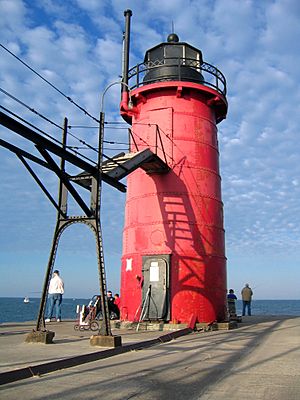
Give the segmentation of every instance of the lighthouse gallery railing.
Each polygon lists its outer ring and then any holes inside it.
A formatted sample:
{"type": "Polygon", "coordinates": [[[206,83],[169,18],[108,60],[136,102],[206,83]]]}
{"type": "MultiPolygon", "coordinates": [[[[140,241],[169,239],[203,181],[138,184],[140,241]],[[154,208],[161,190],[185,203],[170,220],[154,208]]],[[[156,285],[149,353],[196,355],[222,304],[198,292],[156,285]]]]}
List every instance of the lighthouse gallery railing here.
{"type": "Polygon", "coordinates": [[[193,81],[211,87],[224,96],[226,96],[226,80],[222,72],[212,65],[203,61],[202,64],[199,60],[188,58],[177,58],[171,57],[169,58],[165,58],[161,60],[150,61],[138,64],[129,70],[128,75],[130,89],[132,90],[141,86],[159,81],[175,80],[174,77],[174,72],[171,78],[164,74],[162,78],[153,77],[153,79],[148,79],[144,81],[145,76],[151,71],[165,66],[177,68],[178,72],[176,78],[176,80],[188,80],[182,76],[182,67],[187,68],[188,67],[198,72],[203,76],[203,80],[200,83],[199,80],[193,80],[192,76],[188,81],[193,81]]]}

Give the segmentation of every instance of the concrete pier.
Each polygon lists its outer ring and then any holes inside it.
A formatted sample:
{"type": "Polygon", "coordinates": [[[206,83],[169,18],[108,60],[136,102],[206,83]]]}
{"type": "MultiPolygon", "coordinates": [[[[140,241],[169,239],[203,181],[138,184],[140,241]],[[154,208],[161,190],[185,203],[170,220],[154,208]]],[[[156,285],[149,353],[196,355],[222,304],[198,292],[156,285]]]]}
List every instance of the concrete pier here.
{"type": "Polygon", "coordinates": [[[229,330],[191,332],[168,342],[156,339],[167,332],[152,331],[114,330],[113,334],[122,336],[122,344],[124,348],[138,343],[145,344],[141,349],[124,352],[118,348],[109,350],[89,345],[91,331],[79,332],[73,331],[73,322],[51,323],[47,328],[55,332],[54,344],[24,343],[25,337],[33,327],[33,323],[0,324],[0,380],[8,371],[32,370],[30,377],[0,386],[0,400],[21,398],[25,400],[37,400],[49,398],[64,399],[89,399],[103,398],[107,400],[142,399],[187,399],[222,400],[227,398],[231,400],[247,398],[267,400],[300,400],[300,317],[270,316],[243,317],[237,329],[229,330]],[[65,362],[66,367],[50,373],[42,365],[57,365],[61,362],[65,362]],[[86,356],[86,360],[78,366],[73,361],[79,356],[86,356]]]}

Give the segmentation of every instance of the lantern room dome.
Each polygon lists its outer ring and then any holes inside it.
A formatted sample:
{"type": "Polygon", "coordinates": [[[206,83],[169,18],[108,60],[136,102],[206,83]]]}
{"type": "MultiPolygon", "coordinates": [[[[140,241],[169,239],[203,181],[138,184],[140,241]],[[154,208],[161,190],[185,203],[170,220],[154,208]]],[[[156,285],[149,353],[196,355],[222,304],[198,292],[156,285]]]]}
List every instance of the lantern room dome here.
{"type": "Polygon", "coordinates": [[[177,34],[173,33],[169,34],[167,38],[167,42],[171,43],[172,42],[177,42],[175,43],[179,42],[179,38],[177,34]]]}
{"type": "Polygon", "coordinates": [[[144,63],[148,71],[144,78],[143,83],[153,83],[159,81],[172,80],[176,80],[196,82],[203,82],[203,77],[201,73],[201,66],[203,62],[202,53],[200,50],[184,42],[180,42],[177,34],[172,33],[168,35],[167,42],[161,43],[146,51],[144,63]]]}

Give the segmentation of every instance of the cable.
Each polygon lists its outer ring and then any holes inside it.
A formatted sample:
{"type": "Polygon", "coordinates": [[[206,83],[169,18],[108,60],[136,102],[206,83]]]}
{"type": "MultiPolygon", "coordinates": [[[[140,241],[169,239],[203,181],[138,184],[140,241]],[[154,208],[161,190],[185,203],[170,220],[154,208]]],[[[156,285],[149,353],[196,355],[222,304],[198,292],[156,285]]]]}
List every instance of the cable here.
{"type": "MultiPolygon", "coordinates": [[[[112,144],[128,145],[128,143],[120,142],[111,141],[103,140],[103,143],[112,144]]],[[[69,129],[76,128],[91,128],[89,129],[95,128],[99,129],[99,127],[95,127],[81,126],[74,126],[69,125],[68,127],[69,129]]],[[[69,132],[69,135],[73,136],[75,138],[84,144],[86,144],[89,148],[89,145],[85,142],[80,139],[73,134],[69,132]]],[[[113,128],[116,129],[121,129],[119,128],[113,128]]],[[[106,127],[106,129],[108,128],[110,127],[106,127]]],[[[96,149],[95,147],[92,149],[96,149]]],[[[126,129],[128,129],[127,127],[126,129]]]]}
{"type": "Polygon", "coordinates": [[[144,146],[151,147],[149,143],[147,143],[144,139],[139,136],[131,129],[131,133],[133,134],[140,140],[144,143],[144,146]]]}
{"type": "Polygon", "coordinates": [[[99,127],[97,126],[91,126],[77,125],[79,126],[73,125],[68,125],[68,129],[74,129],[72,128],[81,129],[99,129],[99,127]]]}
{"type": "Polygon", "coordinates": [[[125,122],[121,121],[112,121],[108,122],[110,121],[105,121],[105,124],[113,124],[111,125],[116,124],[125,124],[125,122]]]}
{"type": "Polygon", "coordinates": [[[124,145],[128,145],[128,142],[122,142],[108,141],[104,140],[103,142],[107,144],[113,144],[124,145]]]}
{"type": "MultiPolygon", "coordinates": [[[[65,94],[59,89],[49,81],[31,67],[7,48],[3,45],[0,42],[0,46],[25,66],[40,78],[48,84],[55,90],[77,107],[82,111],[88,116],[100,124],[100,120],[99,120],[93,116],[86,110],[78,104],[71,99],[73,98],[71,98],[65,94]]],[[[40,114],[33,109],[30,108],[23,103],[19,101],[22,104],[38,115],[54,125],[59,127],[61,130],[61,127],[56,124],[52,121],[45,117],[40,114]]],[[[149,125],[147,126],[155,125],[159,128],[158,129],[162,131],[169,140],[171,140],[173,144],[174,144],[173,140],[156,124],[144,123],[138,123],[136,124],[143,125],[149,125]]],[[[93,150],[96,150],[85,142],[81,140],[74,136],[75,138],[85,145],[93,150]]],[[[124,124],[123,122],[119,122],[115,121],[117,122],[105,122],[105,124],[124,124]]],[[[125,126],[124,128],[120,128],[122,129],[126,129],[125,126]]],[[[14,98],[17,102],[18,100],[14,98]]]]}
{"type": "Polygon", "coordinates": [[[84,146],[85,147],[81,146],[76,146],[68,145],[65,147],[71,149],[75,149],[80,150],[78,149],[88,150],[88,148],[84,146]]]}
{"type": "MultiPolygon", "coordinates": [[[[12,52],[10,50],[0,43],[0,46],[6,51],[20,62],[40,78],[69,101],[77,107],[87,115],[98,123],[101,121],[91,115],[88,111],[75,102],[73,100],[40,74],[12,52]]],[[[55,123],[35,110],[0,88],[1,91],[13,99],[29,109],[31,111],[60,129],[62,128],[59,125],[55,123]]],[[[95,148],[91,146],[83,140],[70,133],[68,133],[81,143],[88,147],[90,149],[94,151],[99,152],[95,148]]],[[[136,124],[150,126],[152,125],[155,126],[164,133],[165,136],[174,143],[172,139],[156,124],[144,123],[138,123],[136,124]]],[[[107,124],[124,124],[123,122],[119,122],[104,122],[107,124]]],[[[144,142],[148,147],[149,145],[140,137],[138,138],[144,142]]],[[[129,128],[124,127],[123,127],[117,129],[127,129],[129,128]]],[[[136,134],[132,131],[136,136],[136,134]]],[[[162,150],[164,149],[159,149],[162,150]]]]}
{"type": "MultiPolygon", "coordinates": [[[[102,149],[106,150],[110,150],[108,151],[113,150],[124,151],[128,151],[128,148],[111,148],[105,147],[102,149]]],[[[68,148],[72,150],[73,149],[87,150],[87,148],[86,147],[70,146],[65,146],[68,148]]]]}
{"type": "MultiPolygon", "coordinates": [[[[63,128],[57,124],[37,111],[6,91],[4,89],[0,88],[0,91],[11,98],[37,115],[48,122],[57,127],[61,130],[63,128]]],[[[77,137],[73,134],[69,132],[69,135],[73,137],[81,143],[85,145],[89,148],[97,152],[98,152],[95,148],[90,145],[83,140],[77,137]]],[[[38,129],[33,124],[32,126],[36,129],[38,129]]],[[[54,140],[57,140],[53,138],[54,137],[49,136],[54,140]]],[[[45,132],[41,131],[41,133],[45,134],[45,132]]],[[[24,122],[25,122],[29,124],[28,122],[24,120],[24,122]]],[[[21,119],[20,117],[17,118],[21,119]]]]}
{"type": "MultiPolygon", "coordinates": [[[[99,127],[89,126],[79,126],[69,125],[68,128],[71,129],[99,129],[99,127]]],[[[130,128],[127,126],[121,127],[107,126],[106,125],[105,129],[123,130],[127,130],[130,128]]]]}
{"type": "Polygon", "coordinates": [[[122,130],[127,130],[130,128],[126,127],[120,127],[106,126],[106,129],[122,130]]]}
{"type": "MultiPolygon", "coordinates": [[[[29,126],[30,126],[50,139],[55,142],[61,145],[61,142],[54,137],[48,134],[34,125],[22,118],[13,112],[4,107],[0,105],[0,108],[4,110],[29,126]]],[[[84,155],[71,148],[69,149],[72,151],[77,155],[95,164],[95,161],[84,155]]]]}
{"type": "Polygon", "coordinates": [[[124,151],[128,151],[128,148],[109,148],[105,147],[102,149],[107,150],[113,150],[124,151]]]}
{"type": "Polygon", "coordinates": [[[33,124],[27,121],[13,112],[4,107],[5,106],[0,105],[0,108],[4,110],[10,114],[17,118],[21,121],[25,123],[41,133],[47,137],[51,139],[57,143],[60,144],[62,143],[54,137],[48,134],[44,131],[37,127],[33,124]]]}
{"type": "MultiPolygon", "coordinates": [[[[141,145],[138,146],[144,146],[149,148],[152,146],[144,140],[144,139],[139,136],[131,129],[131,133],[137,137],[138,139],[144,143],[144,145],[139,144],[141,145]]],[[[171,156],[167,153],[166,153],[164,149],[157,145],[156,147],[164,153],[170,158],[170,160],[174,161],[172,156],[171,156]]],[[[152,125],[156,125],[157,126],[156,124],[152,124],[152,125]]]]}
{"type": "Polygon", "coordinates": [[[50,85],[50,86],[64,97],[82,111],[84,112],[84,114],[88,116],[100,124],[100,120],[99,120],[93,116],[86,110],[74,101],[73,102],[72,98],[63,93],[63,92],[54,85],[40,74],[31,67],[7,48],[3,45],[0,42],[0,47],[1,47],[15,58],[30,70],[45,82],[50,85]]]}
{"type": "MultiPolygon", "coordinates": [[[[73,126],[68,126],[68,128],[72,128],[89,129],[94,129],[99,128],[98,126],[94,126],[80,125],[71,125],[73,126]]],[[[123,127],[128,129],[128,124],[126,122],[118,121],[109,122],[111,121],[105,121],[104,124],[107,125],[113,125],[122,124],[125,126],[123,127]]]]}
{"type": "Polygon", "coordinates": [[[94,151],[98,154],[98,152],[97,148],[94,147],[90,145],[82,139],[79,138],[75,135],[69,132],[70,137],[71,136],[77,140],[88,148],[94,151]]]}
{"type": "MultiPolygon", "coordinates": [[[[99,129],[99,127],[89,126],[79,126],[69,125],[68,128],[71,129],[99,129]]],[[[105,129],[123,130],[128,130],[129,128],[128,126],[120,127],[106,126],[105,129]]]]}
{"type": "Polygon", "coordinates": [[[58,127],[61,131],[62,127],[54,122],[48,118],[44,116],[34,109],[29,106],[6,91],[4,89],[0,88],[0,91],[20,104],[25,107],[29,110],[37,115],[48,122],[57,127],[58,127]]]}

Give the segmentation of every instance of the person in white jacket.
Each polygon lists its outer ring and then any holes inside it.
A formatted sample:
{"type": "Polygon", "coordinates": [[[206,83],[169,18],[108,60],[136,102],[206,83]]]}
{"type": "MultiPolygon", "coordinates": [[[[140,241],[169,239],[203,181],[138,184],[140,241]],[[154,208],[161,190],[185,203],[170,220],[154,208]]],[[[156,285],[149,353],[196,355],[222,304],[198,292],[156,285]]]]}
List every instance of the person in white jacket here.
{"type": "Polygon", "coordinates": [[[59,275],[59,271],[55,270],[52,277],[50,281],[48,292],[49,295],[48,300],[48,307],[45,322],[50,322],[52,317],[53,311],[55,305],[55,311],[56,321],[59,322],[61,321],[61,310],[62,296],[64,292],[64,283],[62,279],[59,275]]]}

